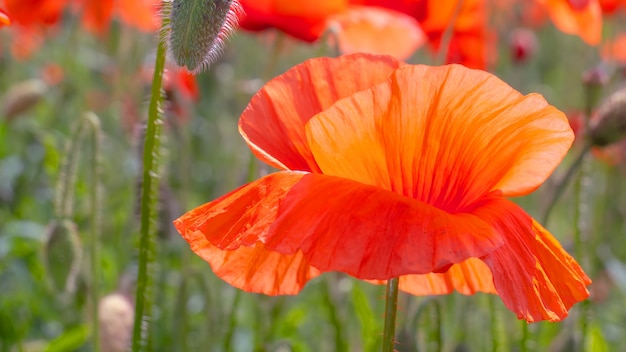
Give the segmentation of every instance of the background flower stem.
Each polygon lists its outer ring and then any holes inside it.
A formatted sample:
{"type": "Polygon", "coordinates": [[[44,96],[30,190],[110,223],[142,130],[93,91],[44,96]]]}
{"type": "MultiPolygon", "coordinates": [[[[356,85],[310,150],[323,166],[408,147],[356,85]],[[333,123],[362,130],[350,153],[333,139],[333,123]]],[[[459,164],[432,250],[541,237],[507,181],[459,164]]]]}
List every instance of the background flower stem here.
{"type": "Polygon", "coordinates": [[[397,306],[399,278],[393,278],[387,281],[385,299],[386,299],[385,310],[385,317],[383,337],[383,352],[393,352],[395,343],[395,332],[396,324],[397,306]]]}
{"type": "Polygon", "coordinates": [[[161,87],[166,55],[166,41],[160,40],[158,45],[152,83],[151,96],[148,114],[143,153],[143,174],[141,192],[141,220],[139,257],[133,334],[132,345],[132,351],[143,351],[147,348],[149,325],[151,316],[152,300],[151,284],[152,280],[152,271],[155,261],[156,244],[155,239],[155,219],[157,211],[158,197],[158,161],[162,121],[160,114],[160,107],[162,99],[161,87]]]}
{"type": "Polygon", "coordinates": [[[100,182],[101,178],[101,126],[100,121],[94,113],[87,113],[83,115],[83,119],[90,127],[92,131],[91,168],[91,187],[90,191],[91,195],[91,237],[89,254],[90,260],[91,281],[89,290],[92,310],[92,329],[93,351],[97,352],[100,351],[100,346],[98,304],[100,298],[99,289],[101,284],[100,279],[101,274],[100,267],[101,267],[99,242],[101,225],[100,226],[101,204],[100,182]]]}

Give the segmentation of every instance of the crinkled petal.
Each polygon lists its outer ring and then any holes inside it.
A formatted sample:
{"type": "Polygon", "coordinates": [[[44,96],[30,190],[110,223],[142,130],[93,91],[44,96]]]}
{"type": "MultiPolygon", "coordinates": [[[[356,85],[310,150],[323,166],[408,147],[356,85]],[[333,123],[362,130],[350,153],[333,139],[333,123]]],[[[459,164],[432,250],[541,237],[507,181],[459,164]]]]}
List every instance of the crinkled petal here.
{"type": "Polygon", "coordinates": [[[318,165],[324,174],[342,177],[377,186],[431,204],[449,212],[471,211],[471,207],[489,193],[498,192],[508,196],[528,193],[537,188],[549,175],[562,159],[573,141],[573,134],[565,115],[547,103],[541,96],[534,94],[524,96],[491,74],[457,65],[438,67],[417,65],[398,69],[388,81],[339,101],[310,120],[306,126],[308,142],[318,165]]]}
{"type": "Polygon", "coordinates": [[[264,249],[290,255],[301,253],[310,265],[321,271],[340,271],[362,279],[387,279],[403,275],[447,270],[449,266],[472,257],[485,255],[501,245],[501,239],[490,226],[471,214],[449,214],[430,205],[375,187],[344,179],[317,174],[305,174],[289,172],[279,172],[265,177],[186,214],[175,222],[177,229],[186,237],[202,235],[220,250],[235,250],[243,246],[250,247],[260,243],[264,244],[264,249]]]}
{"type": "Polygon", "coordinates": [[[358,6],[352,6],[348,10],[333,16],[329,19],[329,26],[335,28],[339,47],[342,53],[364,52],[385,55],[390,55],[400,60],[406,60],[420,47],[425,43],[426,37],[419,24],[414,18],[403,13],[376,7],[358,6]]]}
{"type": "Polygon", "coordinates": [[[6,13],[6,12],[1,9],[0,10],[0,27],[3,26],[10,25],[11,21],[9,17],[6,13]]]}
{"type": "Polygon", "coordinates": [[[262,244],[258,243],[251,247],[243,247],[230,251],[220,249],[211,244],[200,231],[181,231],[195,253],[210,264],[215,274],[223,280],[235,287],[250,292],[262,293],[269,295],[290,295],[297,294],[305,285],[308,281],[320,274],[318,270],[308,265],[301,252],[293,255],[286,255],[265,249],[262,244]]]}
{"type": "Polygon", "coordinates": [[[306,61],[267,83],[253,98],[242,114],[239,123],[240,132],[256,156],[276,168],[285,169],[319,172],[319,168],[312,156],[305,137],[304,126],[311,117],[330,106],[336,101],[386,80],[402,63],[392,58],[366,54],[354,54],[335,58],[323,58],[306,61]],[[348,71],[359,74],[341,74],[348,71]]]}
{"type": "Polygon", "coordinates": [[[506,199],[496,198],[473,213],[490,223],[505,237],[506,244],[482,258],[491,270],[497,292],[507,307],[517,314],[519,318],[532,322],[544,320],[559,321],[566,317],[572,305],[587,298],[589,293],[586,287],[592,282],[576,262],[561,246],[552,235],[520,208],[506,199]]]}

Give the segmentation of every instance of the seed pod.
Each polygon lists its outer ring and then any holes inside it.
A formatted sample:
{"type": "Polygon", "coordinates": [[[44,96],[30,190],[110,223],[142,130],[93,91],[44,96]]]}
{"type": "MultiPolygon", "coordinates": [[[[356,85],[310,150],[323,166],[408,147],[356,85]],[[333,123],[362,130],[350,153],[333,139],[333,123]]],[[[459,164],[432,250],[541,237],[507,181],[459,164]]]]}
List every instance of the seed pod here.
{"type": "Polygon", "coordinates": [[[134,316],[134,309],[128,298],[119,293],[112,293],[101,298],[98,304],[98,308],[100,347],[101,350],[107,352],[124,352],[128,350],[131,341],[134,316]]]}
{"type": "Polygon", "coordinates": [[[242,10],[237,0],[173,0],[169,15],[169,48],[176,63],[180,66],[186,66],[188,70],[194,73],[200,72],[217,59],[220,55],[225,42],[236,26],[242,10]]]}
{"type": "Polygon", "coordinates": [[[590,139],[593,145],[603,147],[614,143],[626,138],[626,88],[623,88],[610,95],[604,103],[600,107],[597,114],[597,119],[591,121],[590,139]]]}
{"type": "Polygon", "coordinates": [[[53,221],[48,227],[47,232],[44,238],[43,262],[47,277],[53,289],[65,295],[72,295],[76,290],[76,284],[80,269],[83,253],[76,225],[72,222],[68,220],[61,220],[59,221],[53,221]]]}
{"type": "Polygon", "coordinates": [[[7,120],[11,120],[20,114],[27,111],[37,105],[44,96],[48,88],[44,82],[38,79],[31,79],[19,83],[11,87],[3,97],[1,106],[2,110],[2,114],[7,120]]]}

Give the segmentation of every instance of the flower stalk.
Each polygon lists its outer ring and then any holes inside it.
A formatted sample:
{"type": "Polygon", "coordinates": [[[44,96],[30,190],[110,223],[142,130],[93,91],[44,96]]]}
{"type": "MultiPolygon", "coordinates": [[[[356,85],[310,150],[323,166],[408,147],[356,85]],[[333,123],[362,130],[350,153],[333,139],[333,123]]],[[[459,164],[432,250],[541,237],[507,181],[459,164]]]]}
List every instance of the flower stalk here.
{"type": "Polygon", "coordinates": [[[157,212],[158,196],[158,162],[162,122],[160,114],[160,108],[162,100],[161,88],[166,55],[166,41],[160,40],[157,49],[148,115],[143,152],[143,172],[141,192],[141,211],[140,240],[135,312],[132,345],[132,351],[143,351],[147,349],[148,343],[148,333],[151,315],[152,297],[151,287],[152,283],[152,272],[155,261],[156,244],[155,240],[156,224],[154,220],[157,212]]]}
{"type": "Polygon", "coordinates": [[[397,305],[399,286],[399,278],[393,278],[387,281],[385,299],[386,299],[385,310],[385,317],[383,337],[383,345],[382,352],[393,352],[395,343],[395,334],[397,310],[397,305]]]}

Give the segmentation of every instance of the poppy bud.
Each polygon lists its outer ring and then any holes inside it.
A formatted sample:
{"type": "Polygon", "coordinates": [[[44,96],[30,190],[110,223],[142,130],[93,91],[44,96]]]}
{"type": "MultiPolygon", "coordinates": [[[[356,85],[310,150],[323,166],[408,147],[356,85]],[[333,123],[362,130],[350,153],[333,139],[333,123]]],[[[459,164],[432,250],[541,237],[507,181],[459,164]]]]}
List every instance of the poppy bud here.
{"type": "Polygon", "coordinates": [[[236,26],[242,10],[237,0],[173,0],[169,16],[170,21],[169,30],[169,47],[176,63],[180,66],[186,66],[188,70],[194,73],[201,71],[217,59],[221,52],[225,42],[236,26]]]}
{"type": "Polygon", "coordinates": [[[100,339],[100,350],[110,352],[123,352],[128,350],[131,341],[134,316],[134,309],[132,304],[127,297],[119,293],[113,293],[101,298],[98,305],[98,311],[100,339]]]}
{"type": "Polygon", "coordinates": [[[11,120],[20,114],[27,111],[37,105],[44,96],[48,87],[44,82],[38,79],[31,79],[19,83],[11,87],[3,97],[1,107],[2,114],[7,120],[11,120]]]}
{"type": "Polygon", "coordinates": [[[46,273],[53,290],[67,294],[73,294],[76,289],[76,283],[80,270],[83,254],[77,229],[75,224],[68,220],[53,221],[48,227],[44,239],[43,262],[46,273]]]}
{"type": "Polygon", "coordinates": [[[511,55],[514,62],[519,63],[527,61],[535,53],[537,46],[537,40],[534,32],[528,29],[522,28],[518,28],[513,31],[510,36],[510,45],[511,55]]]}
{"type": "Polygon", "coordinates": [[[600,107],[597,113],[597,119],[591,121],[591,125],[590,138],[593,145],[598,146],[606,146],[626,138],[626,88],[623,88],[609,96],[605,102],[600,107]]]}
{"type": "Polygon", "coordinates": [[[605,85],[609,82],[611,74],[610,75],[609,70],[605,65],[601,64],[593,67],[584,72],[582,76],[583,83],[588,86],[598,86],[600,87],[605,85]]]}

